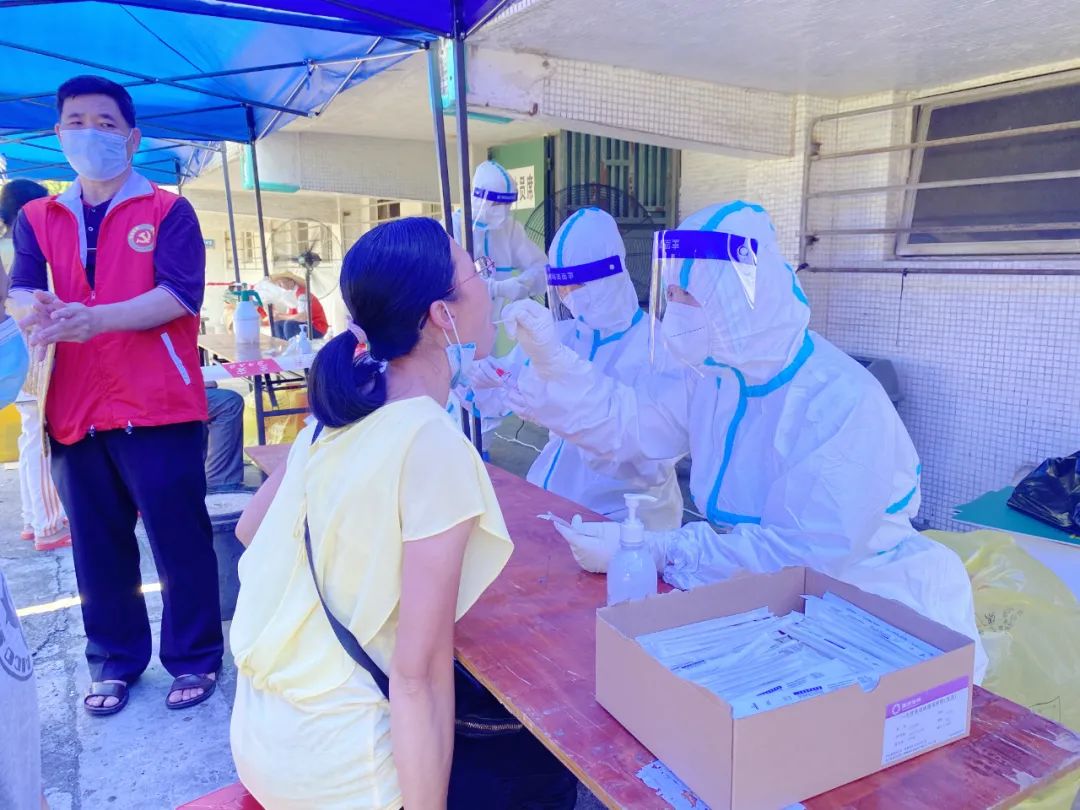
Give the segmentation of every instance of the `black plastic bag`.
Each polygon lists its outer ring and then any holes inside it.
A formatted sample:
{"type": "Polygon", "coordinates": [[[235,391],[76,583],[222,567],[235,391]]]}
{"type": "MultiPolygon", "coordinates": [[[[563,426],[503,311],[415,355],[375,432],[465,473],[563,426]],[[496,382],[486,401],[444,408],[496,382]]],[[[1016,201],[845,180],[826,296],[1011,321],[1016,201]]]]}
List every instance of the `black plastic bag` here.
{"type": "Polygon", "coordinates": [[[1064,531],[1080,535],[1080,451],[1064,458],[1048,459],[1019,483],[1008,501],[1010,507],[1064,531]]]}

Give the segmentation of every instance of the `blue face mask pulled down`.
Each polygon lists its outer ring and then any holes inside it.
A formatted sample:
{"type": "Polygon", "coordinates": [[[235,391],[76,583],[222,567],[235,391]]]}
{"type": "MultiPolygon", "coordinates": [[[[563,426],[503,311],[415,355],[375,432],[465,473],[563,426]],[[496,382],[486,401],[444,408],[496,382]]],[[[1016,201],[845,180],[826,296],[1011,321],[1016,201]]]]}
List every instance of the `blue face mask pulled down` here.
{"type": "Polygon", "coordinates": [[[29,365],[29,354],[14,319],[10,317],[0,324],[0,409],[15,401],[23,386],[29,365]]]}
{"type": "Polygon", "coordinates": [[[454,342],[444,330],[444,336],[447,341],[446,354],[448,359],[451,377],[450,384],[451,389],[461,385],[467,385],[467,373],[474,363],[477,349],[476,342],[462,343],[447,306],[446,310],[448,317],[451,317],[451,323],[454,334],[454,342]]]}

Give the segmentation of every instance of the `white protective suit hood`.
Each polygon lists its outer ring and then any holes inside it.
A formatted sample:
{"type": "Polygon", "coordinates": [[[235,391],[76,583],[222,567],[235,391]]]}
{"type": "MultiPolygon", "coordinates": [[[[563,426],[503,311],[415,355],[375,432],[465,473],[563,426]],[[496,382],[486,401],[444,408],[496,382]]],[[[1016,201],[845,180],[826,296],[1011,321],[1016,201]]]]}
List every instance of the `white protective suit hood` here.
{"type": "Polygon", "coordinates": [[[626,268],[626,249],[616,222],[608,213],[596,208],[586,208],[576,212],[565,221],[553,239],[549,251],[549,285],[558,288],[561,284],[580,283],[579,275],[586,278],[605,273],[611,274],[585,282],[582,287],[569,294],[559,296],[575,318],[589,328],[606,335],[627,330],[640,309],[637,294],[626,268]]]}
{"type": "Polygon", "coordinates": [[[493,161],[485,161],[478,166],[473,175],[473,218],[475,226],[480,229],[499,230],[510,218],[510,206],[517,200],[518,194],[516,185],[505,168],[493,161]]]}
{"type": "Polygon", "coordinates": [[[784,259],[777,244],[775,231],[768,215],[761,206],[739,201],[708,207],[688,217],[678,230],[725,232],[757,241],[756,271],[740,276],[731,262],[708,259],[681,259],[678,266],[679,284],[701,304],[705,316],[708,349],[705,367],[730,367],[739,372],[751,385],[767,383],[777,377],[799,354],[806,338],[811,309],[792,268],[784,259]]]}

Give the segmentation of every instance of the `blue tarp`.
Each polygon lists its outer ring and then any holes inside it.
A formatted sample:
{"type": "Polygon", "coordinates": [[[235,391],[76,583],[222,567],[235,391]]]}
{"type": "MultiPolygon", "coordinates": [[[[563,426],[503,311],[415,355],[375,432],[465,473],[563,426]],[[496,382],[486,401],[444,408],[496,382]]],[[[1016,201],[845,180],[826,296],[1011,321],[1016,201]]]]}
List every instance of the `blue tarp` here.
{"type": "MultiPolygon", "coordinates": [[[[53,137],[41,138],[55,123],[54,89],[71,76],[87,73],[102,75],[127,86],[133,97],[147,149],[158,150],[145,160],[161,166],[178,160],[183,166],[197,166],[203,160],[187,146],[175,146],[167,157],[162,139],[189,141],[249,141],[246,105],[252,108],[259,138],[289,122],[298,113],[318,112],[340,92],[393,65],[416,48],[381,36],[299,29],[293,25],[209,16],[106,2],[67,2],[0,7],[0,155],[7,157],[10,170],[60,162],[45,149],[58,147],[53,137]],[[30,142],[11,143],[30,136],[30,142]]],[[[71,174],[62,171],[49,177],[63,179],[71,174]]],[[[15,176],[47,176],[24,173],[15,176]]]]}
{"type": "Polygon", "coordinates": [[[455,7],[460,15],[462,33],[471,33],[508,5],[510,0],[229,0],[223,3],[216,0],[134,0],[138,5],[207,14],[297,24],[304,26],[395,38],[405,41],[421,42],[454,37],[457,32],[454,25],[455,7]]]}

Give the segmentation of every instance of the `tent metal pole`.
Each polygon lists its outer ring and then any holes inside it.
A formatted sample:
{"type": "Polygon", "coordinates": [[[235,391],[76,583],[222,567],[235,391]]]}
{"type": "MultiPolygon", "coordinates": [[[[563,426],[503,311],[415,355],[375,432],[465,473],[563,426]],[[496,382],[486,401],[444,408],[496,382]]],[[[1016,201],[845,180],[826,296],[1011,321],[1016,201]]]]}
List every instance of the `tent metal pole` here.
{"type": "Polygon", "coordinates": [[[434,47],[429,47],[427,55],[428,67],[429,98],[433,119],[436,158],[440,184],[440,195],[444,225],[448,233],[453,236],[450,180],[449,176],[446,134],[441,98],[441,70],[438,62],[439,56],[434,47]]]}
{"type": "Polygon", "coordinates": [[[241,280],[236,229],[228,159],[228,152],[227,143],[221,142],[220,147],[227,212],[234,269],[234,279],[238,284],[241,280]]]}
{"type": "MultiPolygon", "coordinates": [[[[269,259],[267,251],[260,179],[258,169],[255,117],[252,107],[245,107],[250,141],[249,145],[252,165],[253,183],[261,256],[264,274],[264,278],[269,278],[269,259]]],[[[268,303],[266,310],[271,333],[274,334],[275,324],[273,305],[268,303]]]]}
{"type": "Polygon", "coordinates": [[[485,16],[474,23],[473,27],[466,34],[466,36],[470,35],[483,27],[513,4],[516,0],[502,0],[491,8],[485,16]]]}
{"type": "MultiPolygon", "coordinates": [[[[456,104],[457,104],[456,117],[462,209],[461,224],[465,250],[473,256],[473,223],[471,201],[471,165],[468,130],[466,66],[465,51],[465,32],[463,24],[461,0],[453,0],[454,28],[455,33],[454,44],[455,69],[454,73],[456,104]]],[[[483,454],[483,442],[480,416],[473,416],[471,427],[471,439],[478,452],[483,454]]]]}
{"type": "MultiPolygon", "coordinates": [[[[292,103],[310,79],[313,74],[315,69],[309,66],[303,77],[299,80],[290,93],[285,102],[286,106],[292,103]]],[[[273,128],[282,115],[280,111],[274,114],[258,136],[260,138],[265,137],[273,128]]]]}
{"type": "Polygon", "coordinates": [[[183,197],[183,175],[179,160],[174,158],[173,163],[175,172],[177,188],[177,192],[180,197],[183,197]]]}
{"type": "Polygon", "coordinates": [[[459,168],[461,189],[462,223],[464,246],[469,253],[473,253],[473,218],[471,200],[471,165],[467,118],[467,105],[466,94],[464,44],[463,40],[457,39],[454,43],[455,71],[456,121],[459,156],[459,168]]]}
{"type": "Polygon", "coordinates": [[[246,111],[250,140],[249,145],[252,165],[253,185],[260,243],[260,249],[264,274],[264,278],[268,278],[270,274],[269,261],[267,251],[261,187],[258,165],[254,112],[251,107],[247,107],[246,111]]]}

